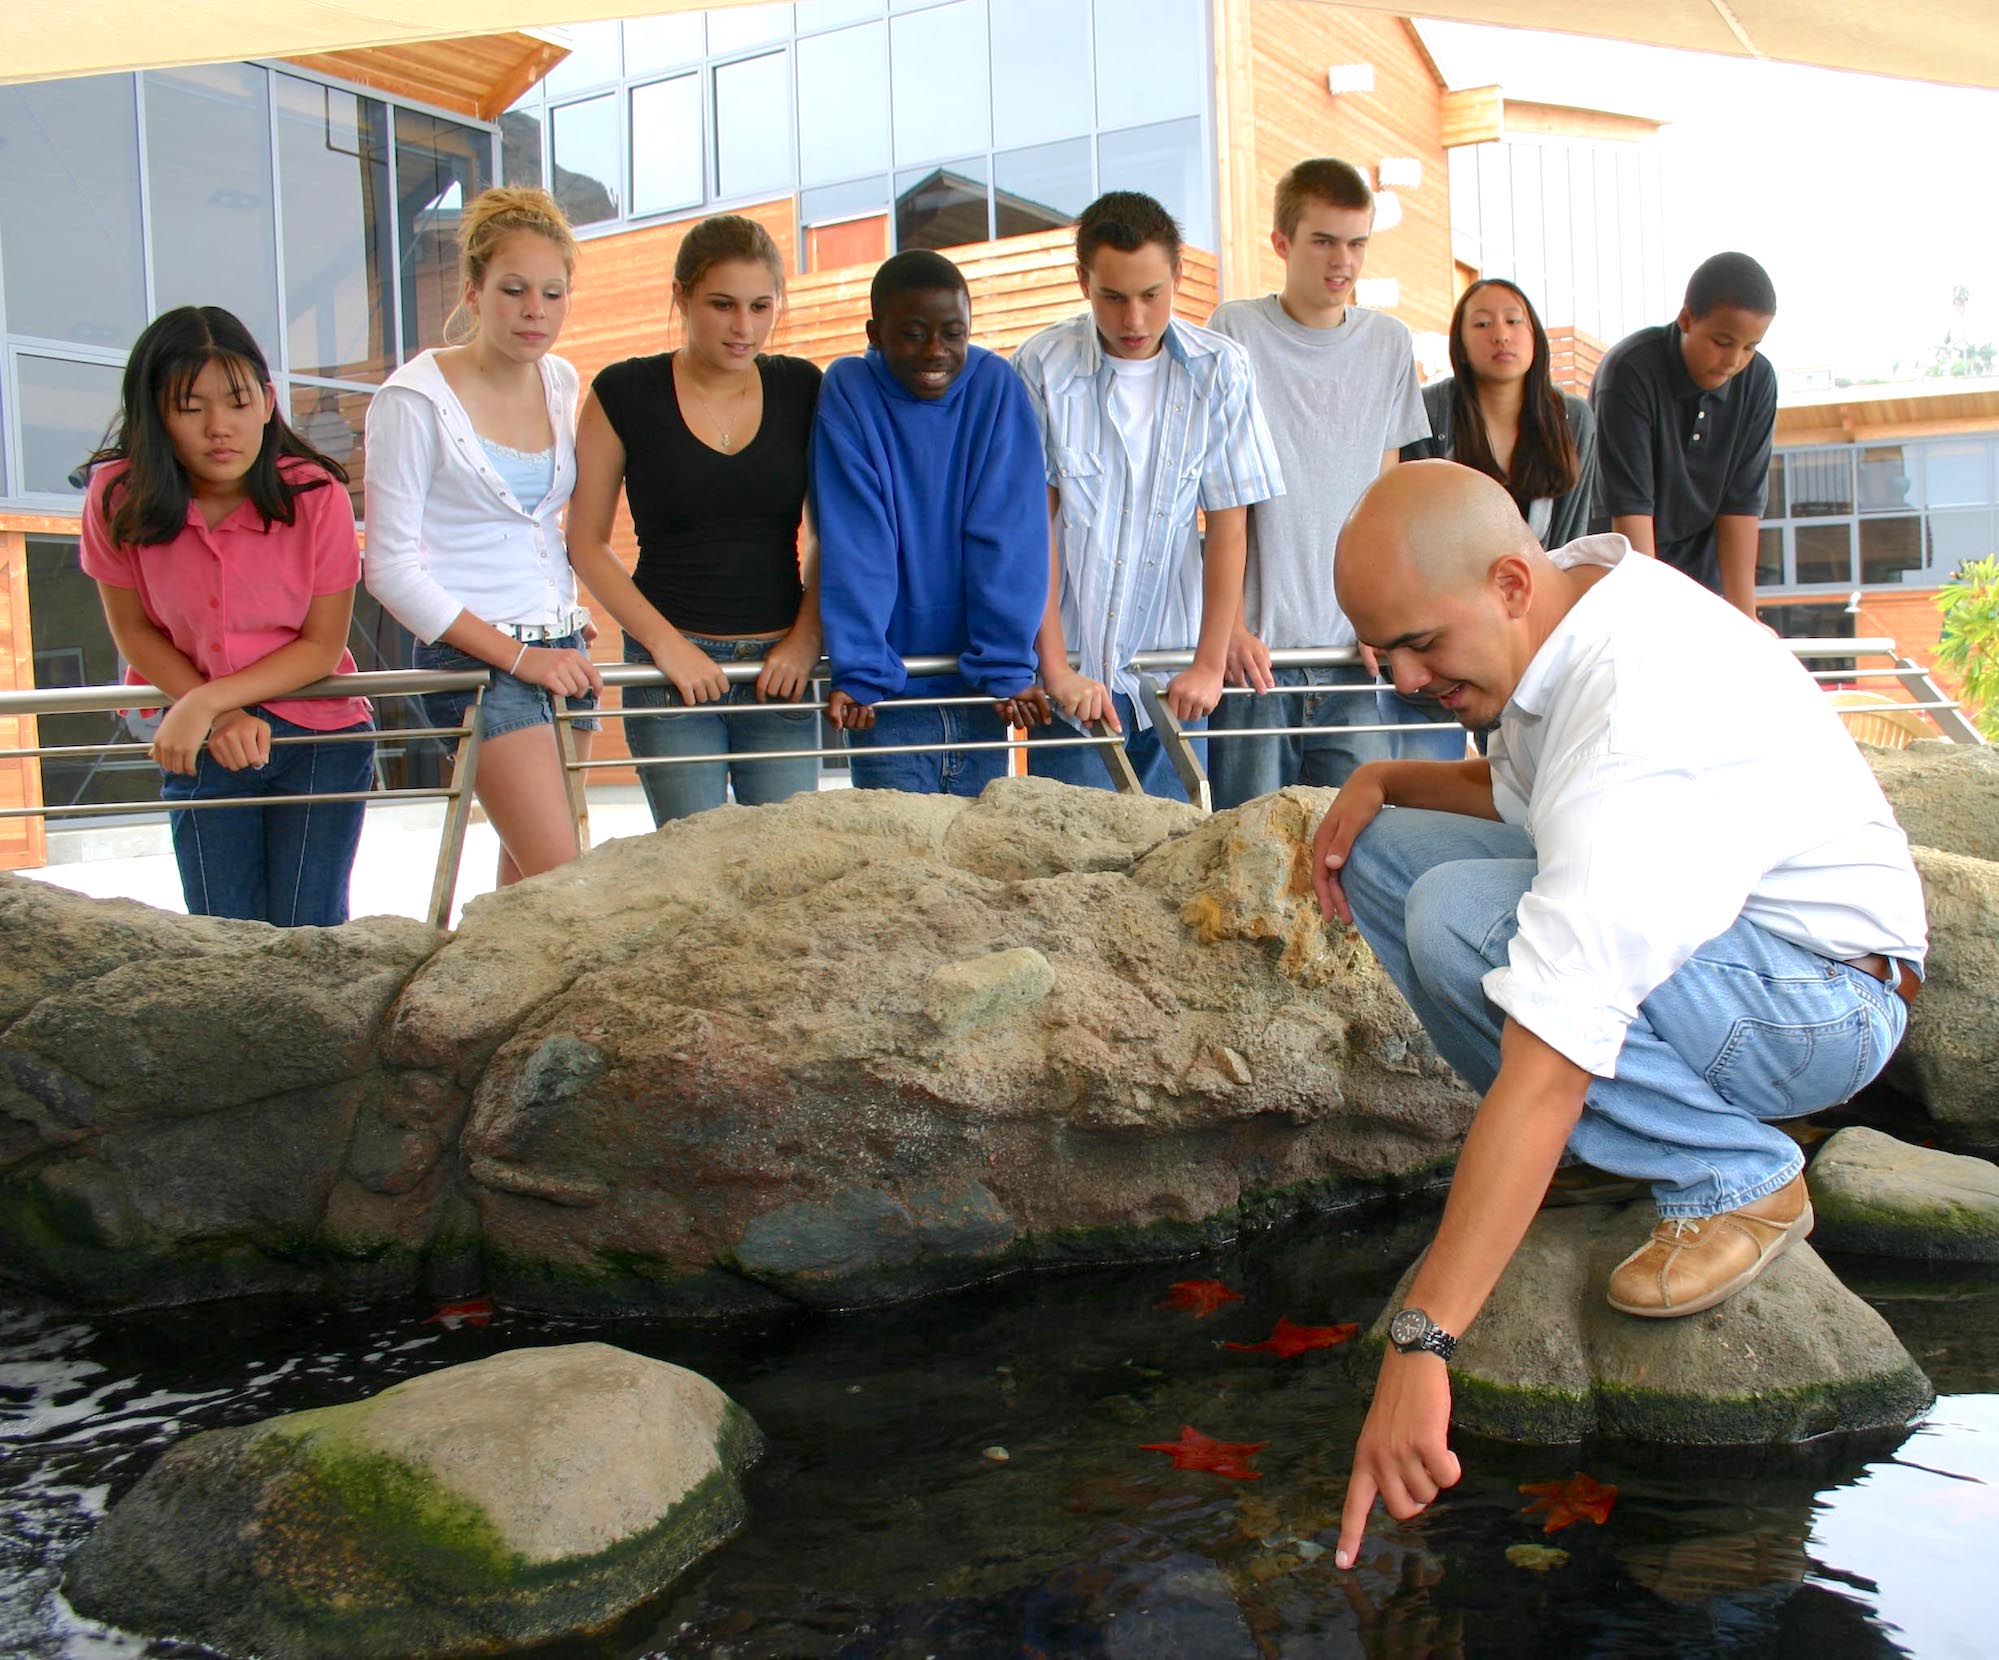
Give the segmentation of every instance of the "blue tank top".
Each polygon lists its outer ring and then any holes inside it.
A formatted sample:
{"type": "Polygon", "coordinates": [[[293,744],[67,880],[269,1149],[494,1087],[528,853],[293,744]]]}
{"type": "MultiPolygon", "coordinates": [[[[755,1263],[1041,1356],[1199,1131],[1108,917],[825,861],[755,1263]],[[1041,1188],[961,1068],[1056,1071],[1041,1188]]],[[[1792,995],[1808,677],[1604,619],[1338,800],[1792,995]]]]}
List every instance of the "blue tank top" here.
{"type": "Polygon", "coordinates": [[[556,459],[554,447],[533,453],[523,452],[498,443],[481,435],[480,442],[519,505],[530,511],[546,497],[554,482],[556,459]]]}

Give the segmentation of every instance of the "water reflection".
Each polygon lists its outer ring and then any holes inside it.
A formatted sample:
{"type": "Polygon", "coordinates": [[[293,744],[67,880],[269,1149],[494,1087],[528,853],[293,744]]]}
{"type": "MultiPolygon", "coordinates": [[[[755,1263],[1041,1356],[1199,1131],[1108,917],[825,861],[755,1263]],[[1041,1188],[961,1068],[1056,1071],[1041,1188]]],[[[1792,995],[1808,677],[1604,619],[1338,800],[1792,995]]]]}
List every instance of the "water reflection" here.
{"type": "Polygon", "coordinates": [[[432,1368],[511,1347],[595,1337],[700,1369],[744,1402],[771,1439],[752,1486],[753,1525],[617,1635],[577,1655],[892,1660],[908,1657],[1295,1657],[1891,1655],[1983,1654],[1985,1587],[1999,1515],[1999,1298],[1988,1276],[1844,1263],[1845,1278],[1875,1302],[1949,1394],[1915,1433],[1768,1451],[1675,1451],[1607,1445],[1545,1449],[1462,1443],[1467,1478],[1445,1504],[1408,1526],[1378,1516],[1353,1574],[1330,1566],[1350,1449],[1363,1406],[1347,1350],[1315,1351],[1292,1360],[1220,1347],[1264,1335],[1279,1314],[1308,1324],[1370,1319],[1434,1219],[1418,1213],[1305,1228],[1201,1261],[1021,1280],[916,1307],[842,1318],[801,1315],[756,1329],[561,1322],[502,1313],[491,1327],[443,1331],[419,1307],[331,1313],[248,1305],[93,1322],[0,1312],[0,1653],[40,1660],[177,1653],[79,1623],[54,1594],[59,1565],[116,1496],[178,1435],[360,1395],[432,1368]],[[1518,1488],[1581,1471],[1621,1489],[1612,1519],[1547,1535],[1518,1488]],[[1175,1438],[1184,1423],[1226,1440],[1268,1441],[1255,1483],[1174,1469],[1139,1444],[1175,1438]],[[1209,1319],[1159,1309],[1166,1284],[1189,1277],[1220,1278],[1243,1294],[1209,1319]]]}

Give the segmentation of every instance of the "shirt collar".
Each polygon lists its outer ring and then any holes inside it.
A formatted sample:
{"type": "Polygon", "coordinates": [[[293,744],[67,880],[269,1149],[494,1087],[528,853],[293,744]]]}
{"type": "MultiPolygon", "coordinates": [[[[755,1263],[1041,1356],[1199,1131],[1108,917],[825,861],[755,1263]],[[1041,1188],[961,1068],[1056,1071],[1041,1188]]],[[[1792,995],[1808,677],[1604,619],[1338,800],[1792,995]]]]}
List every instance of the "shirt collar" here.
{"type": "Polygon", "coordinates": [[[1728,401],[1737,376],[1726,382],[1721,388],[1710,390],[1694,381],[1686,366],[1683,350],[1683,332],[1675,320],[1665,325],[1665,354],[1669,362],[1667,373],[1669,387],[1673,396],[1680,401],[1712,400],[1717,403],[1728,401]]]}
{"type": "MultiPolygon", "coordinates": [[[[1169,322],[1162,340],[1162,351],[1192,379],[1197,396],[1205,397],[1210,393],[1221,351],[1205,330],[1190,329],[1175,318],[1169,322]]],[[[1071,321],[1076,336],[1073,350],[1050,378],[1050,392],[1060,391],[1075,381],[1094,380],[1106,373],[1108,360],[1092,315],[1086,312],[1071,321]]]]}
{"type": "Polygon", "coordinates": [[[969,344],[964,365],[943,393],[935,398],[920,398],[905,387],[890,369],[878,348],[869,345],[864,354],[864,360],[885,396],[893,400],[938,409],[950,408],[963,397],[963,389],[972,377],[979,358],[986,355],[985,348],[969,344]]]}
{"type": "Polygon", "coordinates": [[[1559,569],[1568,570],[1584,564],[1607,567],[1612,573],[1583,595],[1556,626],[1531,659],[1509,701],[1509,707],[1535,719],[1547,714],[1554,695],[1584,647],[1576,617],[1580,606],[1611,581],[1633,552],[1625,536],[1614,532],[1582,537],[1550,552],[1550,559],[1559,569]]]}

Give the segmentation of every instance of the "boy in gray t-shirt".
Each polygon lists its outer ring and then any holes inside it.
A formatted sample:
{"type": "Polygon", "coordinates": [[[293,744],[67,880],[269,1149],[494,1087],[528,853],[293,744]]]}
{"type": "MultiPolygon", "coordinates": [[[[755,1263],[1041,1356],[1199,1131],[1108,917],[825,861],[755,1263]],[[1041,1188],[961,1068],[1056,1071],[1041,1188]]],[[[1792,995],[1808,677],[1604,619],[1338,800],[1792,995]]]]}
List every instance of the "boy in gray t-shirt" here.
{"type": "Polygon", "coordinates": [[[1356,635],[1334,597],[1333,560],[1338,533],[1362,491],[1397,459],[1400,446],[1429,435],[1409,330],[1398,319],[1351,305],[1373,224],[1373,194],[1358,171],[1343,161],[1320,157],[1294,165],[1276,186],[1273,244],[1287,266],[1283,293],[1225,302],[1208,325],[1245,347],[1290,491],[1250,508],[1244,610],[1229,655],[1229,682],[1255,691],[1226,693],[1210,720],[1209,733],[1282,726],[1359,727],[1295,737],[1231,737],[1209,743],[1209,767],[1215,807],[1229,807],[1293,783],[1338,786],[1363,761],[1404,756],[1462,758],[1463,731],[1440,706],[1408,700],[1379,685],[1371,653],[1353,667],[1271,669],[1269,648],[1356,645],[1356,635]],[[1392,727],[1435,724],[1437,732],[1397,733],[1392,727]],[[1311,688],[1301,693],[1265,695],[1273,686],[1311,688]]]}

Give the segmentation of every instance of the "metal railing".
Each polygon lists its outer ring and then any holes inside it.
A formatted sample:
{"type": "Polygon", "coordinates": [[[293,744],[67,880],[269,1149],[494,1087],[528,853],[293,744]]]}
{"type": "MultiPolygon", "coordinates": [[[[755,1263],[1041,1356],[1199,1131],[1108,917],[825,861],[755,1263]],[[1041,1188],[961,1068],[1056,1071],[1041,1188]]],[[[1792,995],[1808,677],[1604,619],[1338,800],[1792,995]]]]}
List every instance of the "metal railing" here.
{"type": "MultiPolygon", "coordinates": [[[[458,727],[385,728],[382,733],[331,735],[331,741],[458,739],[449,783],[441,787],[399,787],[362,791],[175,801],[170,810],[298,804],[306,801],[442,800],[446,805],[427,914],[434,926],[448,926],[470,819],[483,732],[484,671],[383,671],[332,677],[289,694],[289,698],[407,698],[438,691],[470,691],[474,697],[458,727]]],[[[825,711],[825,699],[776,704],[732,703],[558,711],[555,731],[581,847],[588,847],[587,774],[608,769],[853,756],[848,744],[736,753],[586,758],[577,753],[572,725],[591,714],[612,719],[768,713],[774,709],[825,711]]],[[[1305,736],[1362,731],[1435,732],[1443,723],[1318,723],[1189,732],[1169,708],[1157,677],[1192,665],[1192,651],[1142,653],[1133,659],[1143,706],[1190,801],[1206,812],[1213,800],[1198,744],[1267,736],[1305,736]]],[[[1953,744],[1980,745],[1985,741],[1956,701],[1946,697],[1928,673],[1887,638],[1785,641],[1800,660],[1887,658],[1891,667],[1809,670],[1819,682],[1893,681],[1907,698],[1837,711],[1843,716],[1921,713],[1953,744]]],[[[1080,736],[1064,725],[1052,736],[998,740],[870,745],[871,754],[1090,748],[1101,756],[1113,787],[1129,793],[1141,788],[1119,735],[1098,721],[1080,736]]],[[[0,692],[0,720],[117,711],[167,702],[153,687],[122,685],[0,692]]],[[[133,742],[38,745],[0,749],[0,762],[79,755],[140,757],[151,747],[133,742]]],[[[130,814],[138,803],[116,802],[0,808],[0,820],[35,818],[50,821],[130,814]]],[[[1273,668],[1349,667],[1360,663],[1358,651],[1350,648],[1273,649],[1273,668]]],[[[1225,687],[1224,696],[1376,696],[1385,682],[1277,688],[1271,695],[1225,687]]],[[[668,677],[654,665],[600,665],[606,689],[668,685],[668,677]]],[[[887,700],[897,707],[991,706],[990,697],[959,695],[887,700]]],[[[904,660],[911,678],[958,673],[957,659],[940,656],[904,660]]],[[[760,662],[719,665],[732,686],[755,681],[760,662]]],[[[310,735],[272,739],[273,746],[330,740],[310,735]]],[[[811,679],[822,686],[828,673],[822,661],[811,679]]]]}

